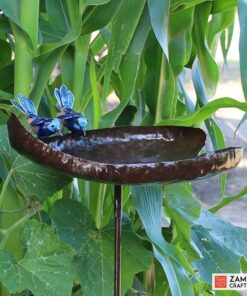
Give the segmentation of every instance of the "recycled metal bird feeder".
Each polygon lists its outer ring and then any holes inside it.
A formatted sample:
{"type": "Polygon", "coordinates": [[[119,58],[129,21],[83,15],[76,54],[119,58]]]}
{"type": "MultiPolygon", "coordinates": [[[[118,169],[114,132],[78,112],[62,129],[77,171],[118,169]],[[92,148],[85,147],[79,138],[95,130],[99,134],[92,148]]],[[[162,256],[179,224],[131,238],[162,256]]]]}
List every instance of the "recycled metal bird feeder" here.
{"type": "Polygon", "coordinates": [[[169,183],[202,178],[233,168],[239,163],[243,154],[243,149],[239,147],[233,147],[204,154],[197,156],[205,144],[206,136],[203,130],[198,128],[169,126],[159,127],[148,126],[144,127],[133,127],[135,126],[109,128],[87,131],[86,137],[82,134],[68,134],[63,136],[40,139],[33,137],[22,125],[16,116],[12,115],[8,123],[9,137],[12,147],[22,154],[40,164],[52,167],[71,176],[83,179],[114,184],[115,188],[114,194],[115,206],[115,271],[114,296],[120,296],[121,286],[121,239],[122,185],[132,185],[158,183],[169,183]]]}

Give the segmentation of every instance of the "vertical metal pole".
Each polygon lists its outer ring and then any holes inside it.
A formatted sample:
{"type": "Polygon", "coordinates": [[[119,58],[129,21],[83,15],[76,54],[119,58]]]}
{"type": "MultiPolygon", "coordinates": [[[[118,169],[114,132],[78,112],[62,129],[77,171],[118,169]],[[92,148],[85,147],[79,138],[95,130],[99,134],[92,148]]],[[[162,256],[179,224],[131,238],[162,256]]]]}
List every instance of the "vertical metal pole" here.
{"type": "Polygon", "coordinates": [[[114,192],[114,201],[115,221],[115,263],[114,284],[114,296],[121,296],[121,235],[122,229],[121,225],[122,213],[122,186],[120,185],[115,185],[114,192]]]}

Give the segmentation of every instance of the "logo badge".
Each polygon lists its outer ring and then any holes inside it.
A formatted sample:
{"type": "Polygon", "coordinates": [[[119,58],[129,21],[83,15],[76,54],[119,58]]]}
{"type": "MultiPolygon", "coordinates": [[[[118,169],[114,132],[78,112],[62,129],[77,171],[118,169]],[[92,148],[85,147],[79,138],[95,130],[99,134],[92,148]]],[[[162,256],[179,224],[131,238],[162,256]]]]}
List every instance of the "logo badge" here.
{"type": "Polygon", "coordinates": [[[224,274],[212,274],[212,286],[213,290],[247,290],[247,274],[241,273],[226,273],[224,274]]]}

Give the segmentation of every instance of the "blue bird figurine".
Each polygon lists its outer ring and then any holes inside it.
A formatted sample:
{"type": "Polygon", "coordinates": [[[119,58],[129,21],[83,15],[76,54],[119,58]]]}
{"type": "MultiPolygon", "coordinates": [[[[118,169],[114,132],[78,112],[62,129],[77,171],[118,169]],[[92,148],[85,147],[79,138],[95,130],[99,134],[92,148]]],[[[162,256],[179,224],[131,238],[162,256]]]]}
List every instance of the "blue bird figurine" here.
{"type": "Polygon", "coordinates": [[[58,133],[62,136],[62,125],[59,119],[55,118],[51,118],[39,117],[36,110],[33,102],[29,99],[25,97],[18,93],[18,97],[20,104],[16,102],[13,100],[11,100],[12,105],[27,116],[31,129],[38,137],[47,137],[53,134],[58,133]]]}
{"type": "Polygon", "coordinates": [[[57,116],[58,119],[63,120],[64,124],[72,133],[76,133],[83,132],[84,136],[86,134],[86,130],[88,122],[88,121],[85,116],[72,110],[75,98],[71,91],[69,91],[65,85],[61,85],[60,89],[55,88],[54,93],[59,105],[59,108],[61,111],[57,116]]]}

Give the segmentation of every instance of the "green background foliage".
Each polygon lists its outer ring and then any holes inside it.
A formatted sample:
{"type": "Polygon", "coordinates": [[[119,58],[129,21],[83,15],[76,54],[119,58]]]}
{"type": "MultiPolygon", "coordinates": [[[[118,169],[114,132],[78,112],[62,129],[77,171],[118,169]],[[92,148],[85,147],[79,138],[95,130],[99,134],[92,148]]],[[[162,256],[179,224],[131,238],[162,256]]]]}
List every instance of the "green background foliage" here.
{"type": "MultiPolygon", "coordinates": [[[[75,111],[84,113],[89,120],[89,129],[125,125],[160,125],[199,126],[204,122],[214,149],[225,148],[224,137],[213,115],[220,108],[232,107],[247,111],[247,103],[226,97],[210,101],[215,92],[219,78],[219,70],[214,58],[217,46],[221,46],[226,61],[233,32],[234,19],[237,12],[240,20],[240,64],[243,92],[247,99],[247,64],[246,55],[247,5],[245,0],[211,0],[134,0],[0,0],[0,284],[0,295],[79,295],[106,296],[113,295],[113,262],[114,258],[113,213],[113,186],[81,180],[73,180],[61,173],[36,164],[21,156],[11,148],[8,139],[6,124],[11,111],[19,115],[11,106],[10,101],[20,93],[32,99],[42,116],[56,116],[54,89],[65,83],[75,96],[75,111]],[[197,100],[194,104],[185,89],[183,78],[185,69],[191,73],[197,100]],[[119,104],[109,111],[107,97],[114,91],[119,99],[119,104]]],[[[212,295],[211,274],[215,272],[246,272],[246,230],[222,221],[214,215],[216,211],[246,194],[246,186],[233,196],[224,197],[226,178],[222,174],[221,179],[222,200],[209,212],[203,210],[194,195],[190,184],[186,182],[173,185],[167,185],[124,187],[122,295],[171,295],[175,296],[212,295]],[[166,218],[171,222],[166,228],[162,223],[166,218]]],[[[221,295],[241,295],[237,292],[221,292],[221,295]]]]}

